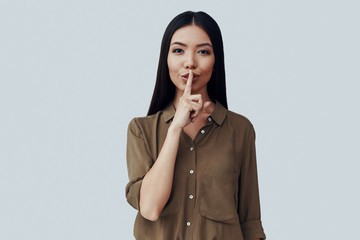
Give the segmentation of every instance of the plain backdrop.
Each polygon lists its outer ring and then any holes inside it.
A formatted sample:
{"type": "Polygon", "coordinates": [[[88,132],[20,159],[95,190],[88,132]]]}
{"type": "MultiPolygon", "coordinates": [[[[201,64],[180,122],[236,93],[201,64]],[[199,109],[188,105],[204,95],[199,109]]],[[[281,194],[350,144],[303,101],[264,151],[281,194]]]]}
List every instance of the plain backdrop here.
{"type": "Polygon", "coordinates": [[[154,85],[162,35],[171,19],[185,10],[206,11],[217,21],[222,31],[224,43],[229,109],[248,117],[255,126],[263,226],[268,238],[273,240],[354,239],[358,236],[360,164],[359,143],[360,129],[359,96],[360,64],[359,1],[312,0],[292,1],[283,0],[215,1],[150,1],[80,0],[45,1],[1,0],[0,9],[0,240],[67,240],[132,239],[133,225],[136,212],[125,200],[125,187],[128,182],[125,158],[127,124],[133,117],[146,115],[154,85]]]}

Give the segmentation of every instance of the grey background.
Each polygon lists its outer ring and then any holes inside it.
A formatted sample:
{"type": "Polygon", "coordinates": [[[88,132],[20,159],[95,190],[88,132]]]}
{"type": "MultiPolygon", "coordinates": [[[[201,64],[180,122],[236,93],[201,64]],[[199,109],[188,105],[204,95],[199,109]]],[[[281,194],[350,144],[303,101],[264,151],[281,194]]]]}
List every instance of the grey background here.
{"type": "Polygon", "coordinates": [[[354,239],[357,235],[360,196],[358,188],[360,117],[359,111],[360,49],[358,1],[307,0],[299,1],[188,1],[96,1],[92,0],[34,1],[0,0],[0,239],[8,240],[33,239],[39,240],[131,239],[135,212],[125,201],[125,188],[127,177],[125,157],[127,124],[134,116],[145,116],[152,95],[162,35],[168,22],[177,14],[186,10],[203,10],[212,15],[221,27],[224,39],[229,108],[248,117],[254,124],[257,135],[258,165],[263,225],[268,238],[277,240],[330,239],[354,239]]]}

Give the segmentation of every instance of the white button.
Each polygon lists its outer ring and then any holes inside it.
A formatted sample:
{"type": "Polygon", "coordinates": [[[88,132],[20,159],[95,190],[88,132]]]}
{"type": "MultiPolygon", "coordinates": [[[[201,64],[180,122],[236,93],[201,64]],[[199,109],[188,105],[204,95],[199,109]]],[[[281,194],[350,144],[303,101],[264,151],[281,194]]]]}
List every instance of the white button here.
{"type": "Polygon", "coordinates": [[[193,195],[189,195],[189,198],[192,199],[194,198],[193,195]]]}
{"type": "Polygon", "coordinates": [[[187,222],[187,226],[190,226],[192,224],[189,222],[187,222]]]}
{"type": "Polygon", "coordinates": [[[204,134],[205,132],[205,130],[201,130],[201,134],[204,134]]]}
{"type": "Polygon", "coordinates": [[[190,147],[190,151],[193,151],[194,148],[192,147],[190,147]]]}
{"type": "Polygon", "coordinates": [[[192,174],[195,172],[192,170],[189,171],[191,175],[192,174]]]}
{"type": "Polygon", "coordinates": [[[212,121],[211,116],[210,118],[209,116],[208,121],[212,121]]]}

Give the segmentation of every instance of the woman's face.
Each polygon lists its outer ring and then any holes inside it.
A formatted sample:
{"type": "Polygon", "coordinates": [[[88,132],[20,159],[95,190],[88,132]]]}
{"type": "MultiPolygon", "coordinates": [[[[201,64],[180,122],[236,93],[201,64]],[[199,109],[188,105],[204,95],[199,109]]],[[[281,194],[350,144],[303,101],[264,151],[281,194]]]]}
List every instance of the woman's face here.
{"type": "Polygon", "coordinates": [[[211,77],[213,70],[215,59],[211,41],[208,35],[201,27],[193,25],[189,25],[179,29],[173,34],[170,45],[167,61],[170,78],[176,87],[178,91],[184,91],[190,68],[193,72],[192,93],[207,93],[207,84],[211,77]]]}

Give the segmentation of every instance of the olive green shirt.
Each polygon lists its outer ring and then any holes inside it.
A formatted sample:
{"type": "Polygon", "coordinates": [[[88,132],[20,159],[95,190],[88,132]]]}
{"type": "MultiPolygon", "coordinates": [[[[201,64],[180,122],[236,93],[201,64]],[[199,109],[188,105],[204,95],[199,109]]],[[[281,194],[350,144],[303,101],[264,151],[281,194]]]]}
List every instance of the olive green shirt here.
{"type": "MultiPolygon", "coordinates": [[[[182,132],[176,159],[173,183],[171,195],[158,220],[153,222],[146,219],[138,212],[134,227],[134,235],[137,240],[240,240],[266,239],[260,217],[260,207],[255,149],[255,132],[253,126],[249,120],[243,116],[230,111],[224,107],[217,101],[214,111],[207,120],[207,125],[200,129],[193,142],[189,136],[182,132]]],[[[175,113],[175,109],[171,103],[164,110],[152,115],[140,118],[134,118],[130,123],[128,128],[127,149],[127,161],[129,181],[126,187],[126,197],[130,205],[139,211],[139,194],[143,178],[150,169],[157,158],[166,137],[167,131],[175,113]]]]}

